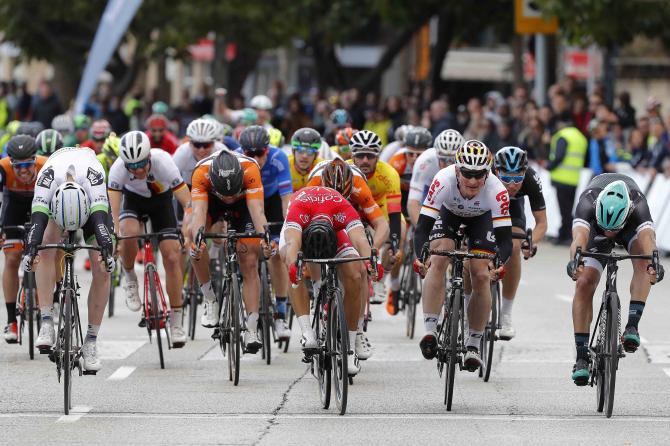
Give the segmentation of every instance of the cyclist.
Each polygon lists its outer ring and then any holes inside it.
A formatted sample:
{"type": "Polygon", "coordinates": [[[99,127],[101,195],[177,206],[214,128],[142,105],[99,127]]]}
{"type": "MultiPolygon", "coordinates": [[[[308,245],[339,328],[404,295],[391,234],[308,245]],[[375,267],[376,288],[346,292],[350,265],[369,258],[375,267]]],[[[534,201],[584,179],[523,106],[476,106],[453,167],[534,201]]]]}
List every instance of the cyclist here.
{"type": "Polygon", "coordinates": [[[347,128],[351,128],[351,124],[352,120],[350,114],[344,109],[340,108],[334,110],[330,115],[330,120],[328,124],[327,128],[325,132],[325,138],[327,142],[331,145],[337,144],[336,136],[338,132],[342,130],[347,128]]]}
{"type": "Polygon", "coordinates": [[[433,359],[437,352],[437,324],[441,306],[445,295],[445,275],[449,261],[448,257],[433,256],[422,260],[421,255],[425,243],[431,238],[431,249],[453,250],[455,246],[454,238],[461,224],[465,225],[470,251],[493,254],[497,251],[503,266],[491,271],[494,266],[489,260],[471,259],[469,267],[473,295],[465,303],[469,325],[469,332],[465,343],[467,350],[464,359],[464,367],[470,371],[476,371],[482,363],[479,351],[479,345],[491,308],[490,279],[504,277],[504,265],[512,251],[511,220],[509,214],[509,194],[501,182],[493,175],[489,175],[493,158],[487,147],[478,140],[469,140],[457,151],[455,164],[440,171],[434,179],[424,203],[415,229],[414,248],[418,255],[415,266],[422,274],[426,272],[422,293],[425,333],[420,343],[422,354],[427,359],[433,359]]]}
{"type": "Polygon", "coordinates": [[[294,133],[291,139],[292,155],[288,156],[292,182],[292,187],[294,192],[296,192],[304,187],[307,183],[311,171],[322,159],[317,156],[322,143],[320,134],[315,130],[311,128],[301,128],[294,133]]]}
{"type": "MultiPolygon", "coordinates": [[[[287,211],[289,200],[293,192],[287,154],[279,149],[270,145],[269,138],[269,133],[263,126],[253,125],[243,130],[240,136],[241,151],[248,157],[254,159],[260,167],[264,194],[264,211],[266,218],[271,222],[283,222],[287,211]]],[[[270,276],[276,295],[275,332],[279,340],[286,340],[290,338],[291,332],[286,321],[286,317],[288,294],[288,272],[278,256],[272,256],[268,262],[270,276]]],[[[281,226],[273,226],[269,231],[275,243],[279,241],[281,226]]]]}
{"type": "Polygon", "coordinates": [[[159,148],[173,155],[179,145],[179,139],[168,128],[168,120],[163,114],[153,114],[147,118],[145,125],[147,129],[145,133],[149,138],[151,147],[154,148],[159,148]]]}
{"type": "MultiPolygon", "coordinates": [[[[303,283],[298,284],[296,261],[298,253],[303,249],[306,258],[336,258],[356,256],[369,256],[371,252],[370,247],[357,212],[339,192],[326,187],[306,187],[292,197],[280,242],[280,253],[289,271],[289,277],[292,283],[299,286],[292,295],[292,302],[302,334],[301,345],[306,349],[313,349],[317,347],[316,336],[311,326],[309,304],[306,288],[303,283]]],[[[367,281],[365,275],[357,264],[353,262],[338,265],[339,276],[344,290],[344,306],[350,345],[355,345],[357,333],[357,318],[360,313],[360,303],[361,287],[365,288],[367,281]]],[[[360,371],[359,359],[355,351],[349,349],[348,374],[354,376],[360,371]]],[[[380,280],[383,275],[383,269],[380,264],[374,265],[366,264],[374,280],[380,280]]]]}
{"type": "MultiPolygon", "coordinates": [[[[374,199],[363,174],[354,166],[346,163],[342,160],[337,159],[323,161],[316,166],[310,175],[308,186],[322,186],[334,189],[347,199],[372,228],[373,234],[372,247],[380,251],[388,239],[390,231],[387,219],[374,199]]],[[[362,329],[363,325],[363,317],[359,317],[358,331],[355,346],[356,354],[360,360],[365,360],[372,356],[371,346],[362,329]]],[[[368,287],[361,287],[361,310],[363,315],[365,314],[367,299],[369,291],[368,287]]]]}
{"type": "Polygon", "coordinates": [[[91,120],[88,116],[83,114],[75,115],[73,119],[74,131],[74,142],[73,146],[78,144],[81,145],[85,141],[86,141],[89,135],[89,130],[91,126],[91,120]]]}
{"type": "Polygon", "coordinates": [[[36,138],[37,154],[48,157],[53,153],[63,147],[63,139],[60,133],[53,129],[45,129],[38,134],[36,138]]]}
{"type": "Polygon", "coordinates": [[[98,159],[103,167],[107,179],[109,175],[109,171],[111,167],[118,157],[119,153],[119,144],[120,140],[113,131],[106,139],[102,147],[101,152],[97,156],[98,159]]]}
{"type": "Polygon", "coordinates": [[[59,243],[64,230],[83,229],[84,237],[87,242],[94,237],[103,252],[89,251],[89,255],[92,259],[92,278],[88,299],[88,326],[82,351],[84,369],[91,371],[101,370],[101,363],[98,357],[96,340],[109,295],[110,273],[114,269],[113,245],[110,214],[103,169],[92,150],[78,147],[65,147],[51,155],[39,172],[32,204],[31,227],[27,237],[27,244],[22,261],[23,271],[30,271],[36,267],[36,283],[42,321],[35,347],[45,352],[50,351],[55,341],[53,302],[53,291],[56,285],[57,273],[54,267],[57,253],[53,250],[36,251],[39,244],[59,243]]]}
{"type": "Polygon", "coordinates": [[[407,201],[412,173],[413,167],[416,160],[432,143],[432,135],[428,130],[422,127],[413,127],[405,134],[405,147],[399,150],[390,158],[388,162],[398,173],[400,177],[401,187],[401,208],[404,216],[408,218],[407,207],[407,201]]]}
{"type": "Polygon", "coordinates": [[[76,145],[76,140],[74,134],[75,130],[74,126],[74,122],[71,116],[67,114],[61,114],[54,117],[51,123],[51,128],[57,131],[61,134],[63,138],[63,142],[64,146],[72,146],[76,145]]]}
{"type": "Polygon", "coordinates": [[[87,140],[79,144],[82,146],[91,148],[96,154],[100,154],[105,141],[112,131],[110,123],[106,120],[102,119],[93,122],[90,129],[90,139],[87,140]]]}
{"type": "MultiPolygon", "coordinates": [[[[264,227],[267,223],[263,208],[264,193],[259,166],[254,160],[243,155],[226,151],[222,151],[199,162],[193,173],[192,195],[193,209],[190,227],[191,237],[195,238],[199,229],[217,222],[228,213],[232,216],[230,223],[232,228],[238,232],[253,230],[264,233],[264,227]]],[[[247,330],[244,336],[245,352],[255,353],[262,347],[257,331],[260,285],[260,280],[258,272],[259,251],[257,242],[248,242],[241,240],[239,252],[240,270],[244,283],[242,295],[247,313],[247,330]]],[[[204,244],[191,248],[192,263],[204,297],[204,313],[201,321],[203,326],[212,328],[217,325],[219,316],[219,306],[212,288],[209,266],[209,256],[204,244]]],[[[265,252],[269,251],[263,240],[262,245],[265,252]]]]}
{"type": "MultiPolygon", "coordinates": [[[[11,138],[7,145],[8,156],[0,161],[0,191],[2,195],[2,213],[0,218],[3,226],[10,226],[23,225],[29,220],[37,173],[44,164],[47,158],[43,156],[36,155],[37,147],[35,140],[31,137],[26,135],[18,135],[11,138]]],[[[16,312],[16,300],[19,288],[19,278],[18,273],[21,261],[21,255],[23,248],[23,234],[16,230],[8,229],[2,235],[5,259],[2,283],[7,311],[8,323],[4,330],[4,338],[7,343],[16,343],[18,339],[16,312]]]]}
{"type": "MultiPolygon", "coordinates": [[[[585,258],[582,265],[576,265],[574,260],[575,250],[579,247],[586,251],[610,253],[615,242],[624,246],[630,254],[651,255],[656,248],[655,231],[646,198],[634,181],[628,175],[605,173],[593,178],[579,198],[573,222],[573,239],[570,249],[571,259],[567,266],[568,275],[576,281],[575,293],[572,310],[577,359],[573,369],[572,378],[577,386],[582,386],[588,384],[589,368],[589,329],[592,318],[592,300],[605,264],[595,259],[585,258]],[[609,239],[605,242],[597,241],[597,236],[609,239]]],[[[663,265],[659,265],[659,271],[655,271],[648,260],[632,260],[633,274],[630,285],[631,299],[629,307],[629,316],[621,339],[626,352],[634,353],[640,345],[640,337],[638,327],[650,290],[651,285],[655,283],[657,272],[659,282],[664,277],[663,265]]]]}
{"type": "Polygon", "coordinates": [[[406,133],[414,126],[408,125],[402,125],[395,129],[394,134],[394,141],[386,145],[381,152],[380,157],[382,161],[388,162],[393,155],[399,150],[404,147],[404,140],[406,133]]]}
{"type": "Polygon", "coordinates": [[[544,197],[542,191],[542,186],[538,175],[528,164],[526,152],[518,147],[508,146],[499,150],[494,157],[495,174],[506,188],[510,197],[510,213],[513,233],[525,234],[526,229],[525,206],[525,197],[528,197],[535,224],[532,237],[533,251],[529,251],[529,246],[517,239],[513,240],[513,249],[512,254],[506,266],[506,273],[502,281],[502,303],[500,311],[501,321],[501,327],[498,333],[499,338],[503,340],[510,340],[517,334],[512,323],[512,309],[521,274],[521,250],[525,257],[529,258],[534,256],[537,250],[537,246],[544,237],[547,227],[547,221],[544,197]]]}
{"type": "Polygon", "coordinates": [[[273,127],[270,123],[271,117],[271,111],[273,107],[271,99],[265,95],[255,95],[250,101],[249,106],[255,111],[256,117],[255,122],[249,123],[263,126],[267,130],[273,127]]]}
{"type": "Polygon", "coordinates": [[[350,142],[355,130],[350,127],[347,127],[337,131],[335,135],[335,145],[331,146],[330,149],[333,153],[336,153],[339,157],[345,161],[351,159],[352,155],[351,156],[350,142]]]}
{"type": "Polygon", "coordinates": [[[216,140],[219,131],[218,122],[208,119],[199,118],[192,121],[187,127],[186,134],[189,140],[179,146],[173,156],[173,159],[179,170],[184,181],[190,186],[191,184],[191,178],[196,165],[200,161],[221,150],[226,149],[226,146],[216,140]]]}

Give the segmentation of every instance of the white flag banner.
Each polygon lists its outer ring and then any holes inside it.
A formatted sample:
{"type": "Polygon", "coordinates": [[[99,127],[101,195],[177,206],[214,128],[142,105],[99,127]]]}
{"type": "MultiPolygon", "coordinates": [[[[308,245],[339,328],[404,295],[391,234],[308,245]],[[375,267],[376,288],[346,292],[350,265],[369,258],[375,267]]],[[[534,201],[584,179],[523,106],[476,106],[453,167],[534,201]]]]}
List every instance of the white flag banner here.
{"type": "Polygon", "coordinates": [[[74,113],[83,113],[84,106],[95,86],[99,75],[106,67],[121,38],[125,33],[131,21],[143,0],[109,0],[97,30],[78,90],[74,109],[74,113]]]}

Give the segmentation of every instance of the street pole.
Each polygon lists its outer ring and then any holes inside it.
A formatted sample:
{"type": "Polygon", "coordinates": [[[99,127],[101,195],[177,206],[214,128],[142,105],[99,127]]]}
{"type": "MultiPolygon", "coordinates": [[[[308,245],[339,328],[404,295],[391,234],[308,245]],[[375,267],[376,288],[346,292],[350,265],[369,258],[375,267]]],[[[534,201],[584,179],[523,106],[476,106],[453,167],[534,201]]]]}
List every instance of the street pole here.
{"type": "Polygon", "coordinates": [[[539,33],[535,33],[535,87],[534,94],[535,100],[538,106],[541,106],[545,104],[545,100],[547,88],[547,47],[545,34],[539,33]]]}

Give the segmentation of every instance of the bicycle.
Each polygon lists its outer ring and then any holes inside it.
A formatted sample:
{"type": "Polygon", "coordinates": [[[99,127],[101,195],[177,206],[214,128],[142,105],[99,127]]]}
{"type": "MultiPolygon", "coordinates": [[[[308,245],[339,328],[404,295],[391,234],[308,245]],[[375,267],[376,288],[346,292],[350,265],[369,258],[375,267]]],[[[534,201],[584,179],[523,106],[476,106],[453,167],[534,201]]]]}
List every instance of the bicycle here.
{"type": "MultiPolygon", "coordinates": [[[[35,352],[35,339],[41,327],[41,314],[39,308],[35,278],[35,274],[33,270],[30,272],[24,272],[20,287],[17,295],[16,306],[16,315],[19,316],[19,326],[17,332],[19,346],[23,344],[23,331],[27,324],[29,358],[33,361],[35,352]]],[[[26,230],[24,225],[19,225],[15,226],[5,226],[1,228],[2,233],[8,230],[13,230],[17,231],[21,234],[21,238],[25,239],[26,230]]]]}
{"type": "Polygon", "coordinates": [[[204,233],[204,227],[200,227],[194,241],[195,246],[200,246],[206,239],[222,239],[226,241],[220,248],[219,261],[219,272],[212,271],[212,282],[220,308],[219,322],[212,335],[212,339],[217,339],[223,355],[228,357],[229,380],[234,382],[235,387],[239,384],[240,368],[240,357],[243,349],[242,344],[243,332],[247,331],[245,317],[245,312],[241,294],[241,277],[237,249],[237,242],[241,239],[262,238],[268,241],[270,236],[266,233],[247,232],[239,233],[230,229],[225,233],[204,233]]]}
{"type": "MultiPolygon", "coordinates": [[[[144,293],[142,318],[139,324],[140,327],[146,327],[149,337],[150,343],[153,343],[152,329],[155,333],[161,370],[165,368],[163,346],[160,331],[164,329],[168,350],[173,347],[170,338],[170,314],[156,266],[153,248],[159,245],[160,239],[168,235],[177,235],[183,247],[183,238],[180,230],[176,228],[163,230],[155,233],[147,233],[147,219],[142,219],[145,233],[131,236],[118,236],[116,240],[139,240],[143,243],[144,259],[144,293]]],[[[183,345],[173,346],[177,349],[183,345]]]]}
{"type": "Polygon", "coordinates": [[[414,273],[413,266],[414,254],[412,237],[413,231],[408,230],[408,236],[405,245],[401,276],[401,284],[396,305],[399,310],[404,312],[406,316],[406,336],[410,339],[414,338],[416,319],[416,309],[421,297],[422,289],[422,283],[418,276],[414,273]]]}
{"type": "MultiPolygon", "coordinates": [[[[274,317],[276,313],[275,300],[269,269],[268,259],[262,254],[259,263],[259,275],[261,283],[261,287],[259,317],[260,331],[262,338],[262,357],[269,366],[271,363],[271,345],[275,342],[279,344],[280,340],[277,340],[274,325],[274,317]]],[[[269,222],[264,227],[267,234],[270,227],[283,225],[283,222],[269,222]]],[[[266,240],[269,245],[270,236],[266,240]]]]}
{"type": "Polygon", "coordinates": [[[62,375],[64,386],[64,414],[68,415],[72,406],[72,371],[76,368],[80,375],[95,375],[97,371],[89,371],[83,370],[81,348],[83,344],[83,337],[77,299],[79,298],[79,285],[74,274],[74,256],[77,250],[92,250],[100,252],[104,258],[106,254],[100,246],[82,245],[76,243],[76,231],[68,231],[67,242],[61,243],[41,245],[37,247],[38,251],[48,249],[56,249],[64,251],[64,270],[59,291],[60,309],[57,335],[54,347],[40,350],[41,354],[49,354],[49,358],[56,364],[58,379],[60,383],[62,375]]]}
{"type": "MultiPolygon", "coordinates": [[[[198,281],[190,262],[186,262],[184,277],[184,286],[183,290],[184,302],[184,307],[188,309],[188,328],[187,335],[193,341],[195,337],[196,326],[198,325],[197,314],[198,306],[203,302],[203,295],[198,281]]],[[[182,317],[185,319],[187,313],[184,309],[182,317]]]]}
{"type": "MultiPolygon", "coordinates": [[[[576,251],[574,260],[576,265],[582,265],[582,258],[589,257],[606,262],[606,284],[600,308],[592,334],[589,349],[590,362],[589,373],[589,385],[597,387],[597,412],[605,411],[607,419],[612,416],[616,381],[616,375],[619,359],[625,357],[622,346],[619,342],[620,338],[620,301],[616,286],[618,267],[617,263],[622,260],[635,259],[651,260],[653,269],[659,271],[659,258],[658,251],[653,251],[652,255],[636,255],[612,253],[585,252],[579,247],[576,251]]],[[[614,243],[602,236],[598,236],[594,238],[596,244],[608,242],[611,251],[614,247],[614,243]]]]}
{"type": "Polygon", "coordinates": [[[108,301],[108,317],[113,317],[114,313],[115,296],[116,288],[120,285],[121,277],[121,271],[120,262],[115,262],[115,267],[111,274],[110,283],[110,291],[108,301]]]}
{"type": "Polygon", "coordinates": [[[339,285],[336,266],[340,264],[358,261],[370,261],[374,266],[376,262],[376,253],[374,249],[370,257],[354,257],[323,259],[304,259],[302,252],[298,253],[296,263],[298,274],[298,281],[302,281],[302,274],[303,264],[312,263],[321,265],[322,284],[315,299],[312,325],[317,339],[318,347],[310,350],[304,350],[305,355],[303,362],[310,363],[312,375],[317,379],[322,407],[327,410],[330,406],[331,386],[333,382],[336,402],[340,415],[344,415],[346,411],[348,395],[348,386],[352,379],[348,374],[348,355],[350,350],[348,332],[348,328],[343,305],[343,291],[339,285]]]}
{"type": "MultiPolygon", "coordinates": [[[[495,342],[499,340],[510,340],[499,337],[497,333],[502,327],[500,310],[502,306],[502,301],[501,284],[499,280],[491,281],[491,313],[483,334],[480,345],[480,350],[482,361],[485,365],[479,369],[479,377],[483,378],[484,382],[488,382],[490,378],[490,374],[492,370],[493,356],[495,342]]],[[[536,249],[532,241],[532,230],[528,228],[524,234],[512,233],[512,238],[515,239],[523,240],[524,249],[528,249],[531,253],[536,249]]],[[[496,268],[500,266],[496,256],[496,268]]]]}
{"type": "Polygon", "coordinates": [[[451,411],[456,367],[458,363],[459,370],[463,370],[463,357],[466,351],[465,342],[467,335],[464,328],[463,268],[465,259],[474,259],[493,260],[494,256],[488,254],[472,253],[462,250],[463,228],[460,227],[455,238],[455,249],[450,251],[438,250],[428,250],[424,246],[424,251],[431,255],[444,256],[451,258],[452,273],[449,280],[450,284],[443,306],[443,319],[439,325],[438,336],[437,363],[438,373],[441,377],[444,369],[446,368],[445,381],[445,393],[444,402],[447,406],[447,410],[451,411]]]}

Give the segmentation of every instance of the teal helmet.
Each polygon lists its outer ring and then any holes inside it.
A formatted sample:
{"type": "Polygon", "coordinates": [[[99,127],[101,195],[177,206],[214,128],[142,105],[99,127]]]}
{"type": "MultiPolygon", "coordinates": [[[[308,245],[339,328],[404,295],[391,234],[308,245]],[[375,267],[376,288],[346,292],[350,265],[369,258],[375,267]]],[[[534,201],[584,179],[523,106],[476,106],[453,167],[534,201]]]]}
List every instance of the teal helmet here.
{"type": "Polygon", "coordinates": [[[157,101],[152,104],[152,113],[155,114],[162,114],[164,115],[168,113],[169,107],[165,102],[161,101],[157,101]]]}
{"type": "Polygon", "coordinates": [[[619,230],[625,225],[631,206],[631,202],[628,188],[623,180],[618,180],[609,184],[601,191],[596,200],[596,219],[598,226],[604,230],[613,231],[619,230]]]}

